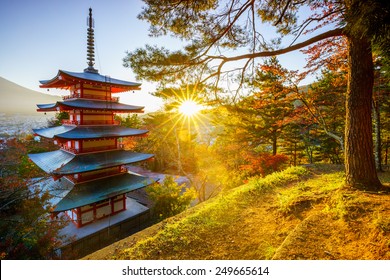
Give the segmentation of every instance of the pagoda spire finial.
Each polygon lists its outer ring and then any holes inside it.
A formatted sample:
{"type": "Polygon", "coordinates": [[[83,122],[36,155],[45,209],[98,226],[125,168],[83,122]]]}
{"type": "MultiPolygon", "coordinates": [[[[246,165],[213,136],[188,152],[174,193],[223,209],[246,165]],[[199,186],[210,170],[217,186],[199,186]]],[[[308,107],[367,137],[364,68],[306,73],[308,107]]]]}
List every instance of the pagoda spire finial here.
{"type": "Polygon", "coordinates": [[[87,27],[88,25],[87,34],[87,54],[88,68],[84,69],[84,72],[97,73],[98,73],[98,70],[93,67],[94,65],[95,58],[94,47],[94,21],[92,17],[92,8],[89,8],[89,16],[87,19],[87,27]]]}

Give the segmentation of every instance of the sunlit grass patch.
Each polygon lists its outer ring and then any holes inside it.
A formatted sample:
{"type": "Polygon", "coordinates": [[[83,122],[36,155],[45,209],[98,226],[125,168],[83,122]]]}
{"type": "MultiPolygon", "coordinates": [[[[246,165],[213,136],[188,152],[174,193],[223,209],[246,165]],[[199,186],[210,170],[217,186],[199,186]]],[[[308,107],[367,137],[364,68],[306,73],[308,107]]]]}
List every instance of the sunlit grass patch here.
{"type": "MultiPolygon", "coordinates": [[[[170,219],[166,221],[167,223],[157,234],[138,243],[134,246],[123,251],[118,257],[125,259],[155,259],[162,255],[168,254],[176,257],[184,252],[188,252],[189,248],[199,247],[203,250],[207,249],[207,243],[202,240],[201,236],[204,235],[208,236],[214,232],[215,236],[223,234],[227,230],[231,230],[242,222],[242,214],[243,210],[248,208],[253,203],[257,202],[267,191],[272,190],[278,187],[283,187],[307,174],[306,168],[300,167],[292,167],[282,172],[278,172],[270,175],[264,178],[257,178],[245,185],[226,192],[222,192],[219,196],[196,207],[196,211],[191,212],[177,220],[170,219]]],[[[267,246],[261,255],[270,257],[275,249],[271,246],[267,246]]],[[[223,244],[214,249],[222,256],[224,251],[223,244]]]]}
{"type": "Polygon", "coordinates": [[[384,215],[380,213],[376,213],[376,217],[374,217],[373,223],[378,229],[384,233],[390,233],[390,217],[384,216],[384,215]]]}
{"type": "Polygon", "coordinates": [[[298,166],[299,167],[290,167],[284,170],[285,171],[275,172],[263,178],[261,177],[255,177],[249,180],[247,184],[246,188],[249,189],[261,192],[266,192],[276,188],[277,187],[282,187],[287,185],[287,184],[300,179],[304,176],[310,174],[306,168],[298,166]]]}
{"type": "Polygon", "coordinates": [[[301,211],[311,207],[314,204],[326,197],[327,197],[328,193],[336,190],[340,188],[344,180],[343,173],[339,172],[336,173],[326,174],[301,182],[299,182],[288,189],[282,190],[278,193],[279,209],[283,214],[289,214],[295,211],[301,211]]]}
{"type": "Polygon", "coordinates": [[[116,250],[114,258],[121,259],[271,259],[390,259],[390,196],[385,193],[370,193],[344,188],[344,173],[330,166],[314,168],[308,167],[299,167],[276,173],[263,178],[255,178],[246,184],[225,192],[180,214],[153,226],[151,231],[129,240],[120,252],[116,250]]]}

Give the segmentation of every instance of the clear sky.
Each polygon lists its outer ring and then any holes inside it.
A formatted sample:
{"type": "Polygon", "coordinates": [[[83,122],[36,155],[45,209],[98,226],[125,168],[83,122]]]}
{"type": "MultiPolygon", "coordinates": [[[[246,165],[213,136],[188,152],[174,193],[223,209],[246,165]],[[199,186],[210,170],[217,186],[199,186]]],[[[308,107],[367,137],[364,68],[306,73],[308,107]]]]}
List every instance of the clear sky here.
{"type": "MultiPolygon", "coordinates": [[[[86,20],[91,6],[95,23],[95,68],[99,70],[99,74],[108,75],[114,78],[132,81],[136,81],[131,69],[122,66],[122,60],[125,56],[126,51],[132,51],[147,44],[174,44],[174,39],[148,38],[148,24],[137,19],[137,15],[141,10],[143,3],[139,0],[29,0],[0,0],[0,76],[27,88],[45,93],[44,89],[39,88],[39,81],[53,78],[59,69],[68,71],[81,72],[87,67],[86,51],[87,47],[87,29],[86,20]]],[[[155,88],[151,84],[143,82],[142,91],[123,93],[121,101],[127,98],[134,104],[146,106],[146,110],[154,110],[160,106],[162,102],[148,94],[155,88]]]]}
{"type": "MultiPolygon", "coordinates": [[[[46,91],[39,88],[39,80],[45,80],[53,78],[59,69],[76,72],[82,72],[87,66],[86,52],[87,32],[86,20],[88,16],[88,9],[92,6],[95,23],[95,68],[103,75],[108,75],[114,78],[131,81],[142,82],[142,91],[130,92],[121,95],[121,102],[145,106],[146,111],[153,111],[161,105],[161,101],[149,94],[155,88],[152,84],[142,81],[136,81],[131,69],[123,67],[122,60],[125,56],[127,51],[132,51],[147,44],[162,46],[176,49],[182,44],[173,38],[152,38],[148,36],[148,23],[138,20],[137,16],[141,11],[144,3],[140,0],[0,0],[0,76],[27,88],[42,92],[46,91]]],[[[304,59],[297,59],[298,51],[279,58],[283,66],[293,69],[300,69],[305,63],[304,59]]]]}

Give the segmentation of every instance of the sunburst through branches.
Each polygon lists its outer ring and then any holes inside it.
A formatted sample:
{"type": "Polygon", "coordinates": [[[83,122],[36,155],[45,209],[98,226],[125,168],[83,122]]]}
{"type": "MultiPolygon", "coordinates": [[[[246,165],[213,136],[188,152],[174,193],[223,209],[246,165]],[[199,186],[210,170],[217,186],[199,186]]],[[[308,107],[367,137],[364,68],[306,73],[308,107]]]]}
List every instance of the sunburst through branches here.
{"type": "Polygon", "coordinates": [[[163,90],[160,94],[166,101],[169,116],[167,120],[160,125],[168,127],[168,131],[164,138],[168,137],[169,134],[174,133],[174,135],[179,134],[183,135],[184,134],[189,136],[196,134],[198,138],[202,138],[208,133],[210,129],[208,117],[204,113],[206,106],[200,96],[202,96],[202,88],[197,85],[185,85],[187,86],[176,88],[171,88],[163,90]]]}
{"type": "Polygon", "coordinates": [[[195,101],[193,100],[183,100],[179,106],[178,108],[179,112],[187,117],[191,117],[195,115],[201,111],[202,110],[202,106],[195,101]]]}

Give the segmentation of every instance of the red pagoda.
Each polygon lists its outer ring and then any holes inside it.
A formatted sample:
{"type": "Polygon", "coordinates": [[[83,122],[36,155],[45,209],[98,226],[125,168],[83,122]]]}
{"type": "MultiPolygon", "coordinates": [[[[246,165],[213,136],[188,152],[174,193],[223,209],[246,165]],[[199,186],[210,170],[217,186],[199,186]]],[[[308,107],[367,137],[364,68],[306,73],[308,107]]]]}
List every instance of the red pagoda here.
{"type": "Polygon", "coordinates": [[[151,184],[153,180],[128,171],[126,165],[151,159],[153,155],[140,153],[124,150],[121,144],[121,139],[125,137],[145,136],[148,131],[123,127],[114,119],[115,113],[142,113],[144,107],[135,106],[119,103],[119,99],[112,94],[128,91],[139,90],[141,84],[115,79],[99,74],[98,70],[94,68],[94,34],[92,12],[90,8],[88,22],[88,40],[87,54],[88,66],[83,72],[79,73],[60,70],[56,76],[50,80],[40,81],[42,88],[56,88],[69,90],[70,94],[54,104],[40,104],[37,111],[44,112],[56,111],[69,113],[69,119],[63,121],[61,126],[38,129],[33,130],[39,136],[53,139],[61,148],[55,151],[35,154],[29,154],[30,159],[47,173],[51,175],[51,179],[45,182],[43,187],[50,189],[54,196],[53,203],[53,217],[63,212],[70,218],[77,227],[82,227],[96,221],[116,214],[126,210],[126,194],[151,184]]]}

